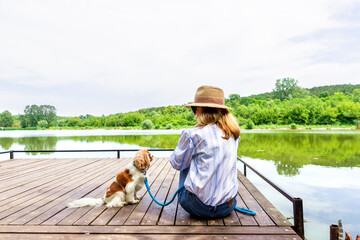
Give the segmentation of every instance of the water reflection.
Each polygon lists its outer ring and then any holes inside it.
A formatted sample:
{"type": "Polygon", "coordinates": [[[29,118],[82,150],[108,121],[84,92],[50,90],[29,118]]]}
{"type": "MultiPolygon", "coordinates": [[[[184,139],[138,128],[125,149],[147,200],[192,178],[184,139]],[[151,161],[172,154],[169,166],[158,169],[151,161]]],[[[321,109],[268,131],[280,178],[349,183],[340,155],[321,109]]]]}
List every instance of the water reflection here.
{"type": "Polygon", "coordinates": [[[242,157],[248,157],[266,160],[273,160],[280,175],[293,176],[299,174],[299,169],[306,165],[312,165],[336,167],[360,167],[360,134],[322,134],[300,133],[278,133],[272,134],[259,133],[255,134],[245,133],[242,137],[237,154],[242,157]]]}
{"type": "MultiPolygon", "coordinates": [[[[273,161],[279,175],[292,176],[298,175],[301,168],[306,165],[312,165],[336,167],[360,167],[360,134],[347,134],[343,133],[331,134],[319,134],[290,132],[274,133],[256,133],[246,132],[241,135],[241,139],[238,151],[239,156],[273,161]]],[[[102,143],[96,145],[96,149],[108,149],[110,145],[113,148],[123,148],[130,145],[146,148],[175,148],[180,137],[177,133],[172,135],[125,135],[117,136],[113,135],[91,136],[63,136],[59,137],[51,136],[12,138],[0,138],[0,142],[1,150],[10,150],[14,146],[22,146],[24,150],[56,150],[59,142],[71,142],[80,149],[84,149],[84,145],[91,143],[102,143]]]]}

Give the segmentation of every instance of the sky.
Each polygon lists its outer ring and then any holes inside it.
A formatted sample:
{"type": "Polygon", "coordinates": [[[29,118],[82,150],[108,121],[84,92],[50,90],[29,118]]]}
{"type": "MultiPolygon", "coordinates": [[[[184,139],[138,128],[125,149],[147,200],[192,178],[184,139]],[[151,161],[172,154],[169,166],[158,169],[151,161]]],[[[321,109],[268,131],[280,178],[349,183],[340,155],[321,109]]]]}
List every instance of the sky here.
{"type": "Polygon", "coordinates": [[[186,104],[193,101],[196,90],[201,85],[217,86],[223,89],[227,98],[231,94],[246,96],[273,91],[277,79],[289,77],[297,79],[300,87],[309,88],[317,86],[340,84],[360,84],[360,0],[262,0],[256,1],[232,0],[184,0],[180,1],[164,0],[134,0],[130,1],[116,0],[42,0],[25,1],[17,0],[0,0],[0,113],[8,109],[13,115],[23,114],[26,105],[51,105],[56,107],[58,116],[76,116],[89,114],[97,116],[133,111],[144,108],[186,104]]]}

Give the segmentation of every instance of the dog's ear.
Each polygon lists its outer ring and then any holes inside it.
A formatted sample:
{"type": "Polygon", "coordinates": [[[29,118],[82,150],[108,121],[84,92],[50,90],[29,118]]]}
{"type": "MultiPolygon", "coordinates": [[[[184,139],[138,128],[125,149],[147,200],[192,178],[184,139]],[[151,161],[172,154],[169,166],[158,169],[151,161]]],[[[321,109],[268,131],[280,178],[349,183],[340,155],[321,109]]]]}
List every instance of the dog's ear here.
{"type": "Polygon", "coordinates": [[[147,154],[150,161],[152,161],[153,160],[153,156],[151,154],[148,150],[145,150],[147,154]]]}

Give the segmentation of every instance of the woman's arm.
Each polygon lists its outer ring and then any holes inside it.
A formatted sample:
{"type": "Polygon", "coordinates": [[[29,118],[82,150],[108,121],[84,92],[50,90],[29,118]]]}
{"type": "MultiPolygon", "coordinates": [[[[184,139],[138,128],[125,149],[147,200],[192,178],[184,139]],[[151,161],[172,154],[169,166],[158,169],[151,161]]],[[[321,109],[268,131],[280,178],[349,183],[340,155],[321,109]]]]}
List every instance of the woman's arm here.
{"type": "Polygon", "coordinates": [[[170,158],[170,162],[173,168],[177,170],[181,171],[189,167],[190,165],[194,150],[194,144],[192,139],[188,131],[189,130],[184,130],[181,135],[177,146],[173,153],[171,154],[170,158]]]}

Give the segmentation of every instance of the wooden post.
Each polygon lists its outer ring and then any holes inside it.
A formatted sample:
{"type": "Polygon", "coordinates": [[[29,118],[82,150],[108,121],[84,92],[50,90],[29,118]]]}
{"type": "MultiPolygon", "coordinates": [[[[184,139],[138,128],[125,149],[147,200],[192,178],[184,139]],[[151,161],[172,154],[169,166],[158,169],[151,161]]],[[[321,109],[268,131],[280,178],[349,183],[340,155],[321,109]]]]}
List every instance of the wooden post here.
{"type": "Polygon", "coordinates": [[[294,222],[294,231],[303,239],[305,239],[304,230],[303,210],[303,203],[301,198],[294,198],[293,206],[294,222]]]}
{"type": "Polygon", "coordinates": [[[117,151],[117,157],[119,160],[120,156],[120,151],[117,151]]]}
{"type": "Polygon", "coordinates": [[[11,149],[10,152],[10,159],[14,159],[14,153],[11,149]]]}
{"type": "Polygon", "coordinates": [[[343,240],[344,239],[343,232],[342,221],[340,220],[342,219],[338,220],[339,232],[339,240],[343,240]]]}
{"type": "Polygon", "coordinates": [[[245,178],[247,174],[246,172],[247,168],[246,170],[246,165],[244,163],[244,174],[245,178]]]}
{"type": "Polygon", "coordinates": [[[338,240],[339,238],[339,226],[334,224],[330,226],[330,240],[338,240]]]}

